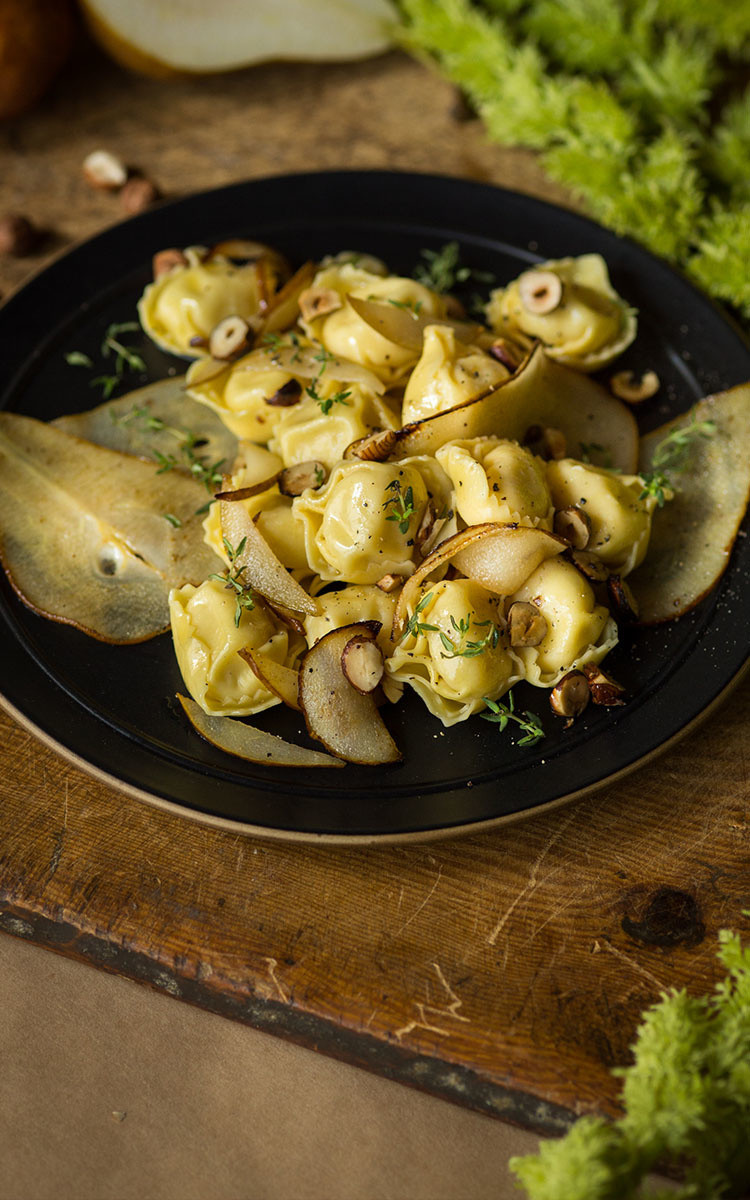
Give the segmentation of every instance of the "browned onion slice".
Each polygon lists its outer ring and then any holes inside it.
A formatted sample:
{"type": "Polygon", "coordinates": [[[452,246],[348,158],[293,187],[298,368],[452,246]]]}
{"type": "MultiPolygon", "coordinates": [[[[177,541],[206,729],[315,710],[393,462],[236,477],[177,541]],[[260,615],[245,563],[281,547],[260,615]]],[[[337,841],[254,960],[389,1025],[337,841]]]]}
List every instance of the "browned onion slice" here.
{"type": "Polygon", "coordinates": [[[349,683],[342,668],[342,653],[351,639],[357,636],[377,637],[374,628],[366,621],[333,630],[318,641],[301,659],[299,681],[299,699],[310,735],[323,743],[326,749],[348,761],[366,765],[377,765],[399,761],[402,756],[379,714],[373,693],[362,694],[349,683]]]}
{"type": "Polygon", "coordinates": [[[626,473],[635,473],[638,457],[638,429],[632,412],[590,377],[555,362],[546,355],[541,347],[536,347],[517,371],[488,394],[404,427],[392,457],[432,454],[447,442],[481,436],[496,436],[522,442],[528,429],[534,425],[556,427],[565,435],[568,456],[580,456],[582,445],[599,444],[609,452],[612,466],[626,473]]]}
{"type": "Polygon", "coordinates": [[[345,765],[342,759],[288,742],[277,736],[232,718],[207,714],[192,700],[178,693],[177,698],[194,729],[209,742],[229,754],[256,763],[287,767],[341,767],[345,765]]]}

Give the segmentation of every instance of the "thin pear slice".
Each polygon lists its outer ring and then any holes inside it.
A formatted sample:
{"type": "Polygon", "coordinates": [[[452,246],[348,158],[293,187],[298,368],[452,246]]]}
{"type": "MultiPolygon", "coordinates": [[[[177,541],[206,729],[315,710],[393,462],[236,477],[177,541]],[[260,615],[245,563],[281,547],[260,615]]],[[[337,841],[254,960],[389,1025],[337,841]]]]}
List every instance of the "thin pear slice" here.
{"type": "Polygon", "coordinates": [[[176,457],[180,462],[180,446],[188,434],[194,439],[195,451],[203,461],[213,464],[224,463],[227,470],[237,455],[237,440],[213,411],[186,394],[184,376],[159,381],[102,404],[86,412],[62,416],[55,419],[52,424],[83,439],[121,452],[152,459],[158,454],[176,457]],[[160,422],[167,428],[153,428],[153,421],[160,422]]]}
{"type": "Polygon", "coordinates": [[[262,346],[265,335],[285,330],[294,325],[299,315],[299,296],[311,284],[317,269],[316,263],[309,259],[287,281],[271,300],[256,339],[262,346]]]}
{"type": "Polygon", "coordinates": [[[373,693],[363,694],[355,689],[346,678],[342,666],[343,652],[352,639],[365,636],[376,639],[379,623],[360,622],[336,629],[323,636],[301,659],[299,679],[299,699],[310,735],[323,743],[327,750],[349,761],[364,765],[376,765],[400,761],[402,756],[379,714],[373,693]]]}
{"type": "Polygon", "coordinates": [[[245,582],[272,604],[300,613],[316,614],[318,610],[317,603],[291,576],[275,555],[257,528],[243,504],[220,500],[220,518],[223,537],[235,553],[233,569],[243,569],[245,582]]]}
{"type": "Polygon", "coordinates": [[[667,471],[675,497],[654,513],[650,543],[645,562],[627,578],[639,603],[640,623],[655,624],[674,619],[689,610],[715,586],[728,564],[731,550],[750,498],[750,382],[701,400],[694,408],[642,438],[640,472],[649,472],[656,447],[674,430],[687,427],[694,421],[712,420],[717,428],[712,436],[691,439],[690,450],[679,471],[667,471]]]}
{"type": "Polygon", "coordinates": [[[507,596],[517,591],[542,562],[562,552],[569,543],[542,528],[486,523],[468,527],[444,541],[406,581],[399,596],[393,620],[391,639],[397,642],[404,633],[409,612],[415,609],[424,580],[433,572],[451,562],[465,575],[496,595],[507,596]]]}
{"type": "Polygon", "coordinates": [[[632,412],[591,378],[554,362],[538,345],[515,373],[488,394],[404,427],[392,456],[396,458],[433,453],[447,442],[481,436],[496,436],[522,442],[528,430],[535,425],[558,428],[565,435],[568,455],[580,457],[584,446],[598,445],[608,452],[611,466],[629,474],[634,473],[638,458],[638,429],[632,412]]]}
{"type": "Polygon", "coordinates": [[[286,767],[341,767],[345,765],[342,759],[288,742],[279,737],[229,717],[208,715],[196,702],[178,693],[177,698],[194,729],[207,741],[229,754],[255,763],[286,767]]]}
{"type": "Polygon", "coordinates": [[[266,689],[276,696],[287,706],[300,712],[299,695],[299,672],[278,662],[260,651],[244,647],[238,652],[266,689]]]}
{"type": "Polygon", "coordinates": [[[416,353],[422,350],[424,330],[431,325],[447,325],[453,329],[460,341],[471,343],[481,329],[480,324],[418,312],[410,307],[370,300],[348,295],[347,300],[352,309],[367,325],[389,341],[416,353]]]}

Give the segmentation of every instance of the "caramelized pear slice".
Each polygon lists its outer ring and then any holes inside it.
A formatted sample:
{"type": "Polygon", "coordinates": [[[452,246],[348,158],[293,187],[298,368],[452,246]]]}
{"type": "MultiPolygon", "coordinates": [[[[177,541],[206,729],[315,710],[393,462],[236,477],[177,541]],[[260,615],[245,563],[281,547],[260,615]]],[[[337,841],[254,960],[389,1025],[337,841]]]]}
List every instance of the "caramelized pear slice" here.
{"type": "Polygon", "coordinates": [[[194,480],[175,471],[159,475],[152,463],[84,441],[55,427],[18,414],[4,412],[0,414],[0,558],[17,593],[32,609],[54,620],[72,624],[100,640],[118,643],[141,641],[169,628],[168,598],[170,587],[199,582],[218,567],[218,558],[204,543],[199,509],[206,493],[194,480]]]}
{"type": "Polygon", "coordinates": [[[288,742],[279,737],[229,717],[208,715],[196,702],[178,693],[177,698],[194,729],[207,741],[229,754],[256,763],[287,767],[341,767],[345,765],[342,759],[288,742]]]}
{"type": "Polygon", "coordinates": [[[260,651],[245,647],[239,650],[239,654],[248,665],[265,688],[280,699],[287,706],[300,712],[299,695],[299,680],[298,671],[274,660],[260,651]]]}
{"type": "Polygon", "coordinates": [[[247,510],[242,504],[224,500],[219,502],[222,536],[234,550],[233,569],[243,568],[245,581],[271,604],[300,613],[316,614],[318,610],[317,602],[295,581],[275,555],[255,525],[247,510]]]}
{"type": "Polygon", "coordinates": [[[492,435],[521,442],[532,426],[553,427],[563,432],[570,457],[580,456],[582,446],[599,444],[608,452],[612,467],[629,474],[634,473],[638,458],[638,429],[632,412],[591,378],[555,362],[538,345],[515,373],[488,394],[404,427],[392,457],[432,454],[449,441],[492,435]]]}
{"type": "Polygon", "coordinates": [[[467,528],[447,539],[433,552],[407,580],[399,596],[392,626],[392,640],[398,640],[403,633],[409,612],[414,610],[424,580],[436,570],[451,562],[465,575],[496,595],[507,596],[517,591],[542,562],[566,550],[567,542],[551,533],[539,528],[493,523],[487,523],[467,528]]]}
{"type": "Polygon", "coordinates": [[[175,377],[154,383],[102,404],[86,412],[61,416],[55,419],[52,424],[83,439],[121,452],[152,459],[158,454],[173,456],[182,464],[180,448],[188,434],[194,440],[195,452],[204,462],[231,464],[237,453],[237,440],[215,413],[186,394],[184,377],[175,377]],[[160,423],[165,427],[155,429],[154,422],[160,423]]]}
{"type": "Polygon", "coordinates": [[[374,641],[380,628],[379,623],[360,622],[333,630],[320,639],[301,659],[299,681],[299,699],[310,735],[323,743],[326,749],[348,761],[364,765],[376,765],[400,761],[401,754],[381,718],[372,692],[364,694],[351,685],[342,668],[342,654],[354,637],[369,637],[374,641]]]}
{"type": "Polygon", "coordinates": [[[347,300],[352,309],[367,325],[389,341],[418,354],[422,350],[424,330],[431,325],[446,325],[451,327],[462,342],[471,343],[481,328],[478,324],[452,318],[420,313],[410,307],[370,300],[348,295],[347,300]]]}
{"type": "Polygon", "coordinates": [[[679,470],[666,470],[675,496],[654,512],[650,545],[644,562],[627,578],[639,603],[640,623],[655,624],[676,618],[689,610],[715,586],[728,564],[730,553],[750,498],[750,382],[701,400],[694,408],[642,438],[639,471],[649,473],[656,448],[674,431],[688,426],[693,422],[714,421],[716,430],[711,437],[693,437],[679,470]]]}

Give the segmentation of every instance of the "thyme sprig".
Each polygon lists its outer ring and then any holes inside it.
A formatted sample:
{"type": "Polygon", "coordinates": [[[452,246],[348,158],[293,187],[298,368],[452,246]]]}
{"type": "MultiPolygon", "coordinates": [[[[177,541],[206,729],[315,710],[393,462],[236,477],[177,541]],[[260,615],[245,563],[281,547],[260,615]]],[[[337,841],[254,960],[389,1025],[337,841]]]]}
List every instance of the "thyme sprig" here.
{"type": "Polygon", "coordinates": [[[352,394],[350,390],[341,390],[328,397],[321,397],[318,386],[328,365],[336,357],[324,347],[313,355],[314,360],[321,364],[317,374],[306,388],[306,394],[318,404],[323,415],[327,415],[335,403],[351,406],[349,398],[352,394]]]}
{"type": "Polygon", "coordinates": [[[457,240],[444,244],[439,250],[424,249],[420,251],[423,261],[415,267],[413,274],[416,281],[434,291],[441,293],[450,292],[459,284],[472,280],[488,284],[494,282],[495,276],[489,272],[476,270],[460,263],[460,248],[457,240]]]}
{"type": "Polygon", "coordinates": [[[203,485],[211,495],[223,479],[221,467],[225,464],[223,458],[212,463],[206,460],[196,452],[206,444],[207,439],[190,430],[170,425],[161,418],[155,415],[145,406],[133,405],[126,413],[118,415],[112,412],[111,417],[115,424],[124,425],[139,422],[142,430],[149,432],[165,432],[176,438],[179,442],[180,459],[173,454],[166,454],[154,448],[152,454],[158,465],[156,474],[162,474],[177,468],[187,468],[195,480],[203,485]]]}
{"type": "Polygon", "coordinates": [[[685,469],[691,447],[698,438],[710,438],[716,433],[717,427],[716,422],[711,419],[699,421],[693,413],[690,424],[673,429],[656,447],[651,462],[652,470],[640,475],[643,486],[639,499],[655,496],[658,507],[662,507],[670,495],[672,488],[668,472],[679,473],[685,469]]]}
{"type": "Polygon", "coordinates": [[[484,697],[484,702],[490,711],[480,713],[481,718],[497,724],[501,732],[505,730],[511,721],[515,722],[523,732],[523,736],[515,743],[520,746],[532,746],[545,737],[540,718],[535,714],[527,710],[517,713],[515,709],[515,703],[512,691],[507,693],[508,705],[503,704],[484,697]]]}
{"type": "Polygon", "coordinates": [[[406,301],[390,298],[386,301],[391,305],[407,312],[414,320],[418,319],[423,307],[423,300],[410,301],[406,301]]]}
{"type": "Polygon", "coordinates": [[[235,602],[234,624],[238,627],[244,611],[252,611],[255,606],[255,601],[253,589],[243,578],[245,566],[235,566],[236,561],[243,552],[246,544],[246,536],[234,548],[225,536],[222,540],[230,565],[223,574],[216,573],[210,574],[209,579],[224,582],[227,590],[235,592],[235,602]]]}
{"type": "Polygon", "coordinates": [[[385,520],[398,522],[399,530],[403,536],[408,532],[410,522],[416,511],[414,503],[414,493],[411,485],[407,486],[406,490],[402,493],[400,480],[396,479],[388,485],[386,490],[395,493],[387,498],[382,505],[383,509],[393,506],[393,511],[387,516],[385,520]]]}
{"type": "Polygon", "coordinates": [[[469,613],[457,622],[451,613],[450,618],[451,625],[458,638],[454,641],[444,632],[440,630],[440,639],[446,651],[441,657],[452,659],[458,657],[470,658],[477,657],[482,654],[488,649],[494,650],[498,644],[500,632],[492,620],[474,621],[469,613]],[[487,628],[487,633],[480,639],[468,640],[467,636],[473,623],[476,629],[487,628]]]}
{"type": "Polygon", "coordinates": [[[439,632],[438,626],[432,624],[424,623],[419,620],[419,615],[424,609],[433,597],[433,592],[429,592],[419,601],[412,616],[407,621],[403,632],[399,640],[404,642],[409,636],[416,637],[425,632],[439,632]]]}
{"type": "MultiPolygon", "coordinates": [[[[146,371],[146,363],[140,355],[121,340],[121,335],[141,330],[139,324],[134,322],[111,323],[107,328],[100,347],[100,353],[103,359],[109,359],[115,355],[113,373],[99,375],[90,380],[90,387],[101,387],[103,400],[109,399],[128,373],[142,373],[146,371]]],[[[94,363],[90,356],[80,351],[75,350],[65,354],[64,358],[68,365],[94,369],[94,363]]]]}

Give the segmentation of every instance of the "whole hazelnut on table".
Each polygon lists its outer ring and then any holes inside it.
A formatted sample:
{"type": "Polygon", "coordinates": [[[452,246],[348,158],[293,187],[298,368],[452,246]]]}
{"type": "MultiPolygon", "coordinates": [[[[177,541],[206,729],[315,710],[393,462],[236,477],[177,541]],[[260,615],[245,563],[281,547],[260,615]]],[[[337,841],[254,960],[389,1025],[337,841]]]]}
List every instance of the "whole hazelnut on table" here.
{"type": "Polygon", "coordinates": [[[30,253],[35,249],[42,237],[41,231],[26,217],[17,213],[10,213],[0,217],[0,255],[24,256],[30,253]]]}
{"type": "Polygon", "coordinates": [[[160,198],[160,192],[154,183],[144,176],[136,175],[127,180],[119,193],[121,206],[125,213],[129,215],[134,215],[146,210],[160,198]]]}

